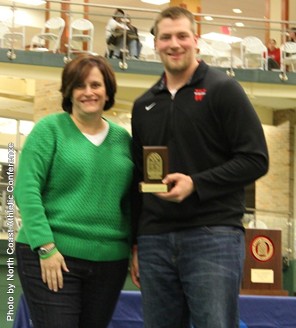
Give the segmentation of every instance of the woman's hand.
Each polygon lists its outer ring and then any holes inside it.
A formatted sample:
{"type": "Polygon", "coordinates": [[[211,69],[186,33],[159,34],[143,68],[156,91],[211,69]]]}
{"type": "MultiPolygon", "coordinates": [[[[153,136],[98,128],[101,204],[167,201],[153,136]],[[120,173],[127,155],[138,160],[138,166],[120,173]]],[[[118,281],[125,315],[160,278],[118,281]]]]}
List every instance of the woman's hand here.
{"type": "Polygon", "coordinates": [[[138,254],[137,245],[134,245],[133,247],[131,264],[130,267],[131,273],[131,277],[132,281],[136,287],[140,288],[140,280],[138,262],[138,254]]]}
{"type": "Polygon", "coordinates": [[[63,271],[68,272],[70,272],[69,271],[64,260],[64,258],[60,252],[57,252],[53,254],[53,255],[46,259],[40,259],[41,273],[42,277],[42,281],[47,284],[49,289],[56,292],[60,289],[63,288],[63,271]]]}

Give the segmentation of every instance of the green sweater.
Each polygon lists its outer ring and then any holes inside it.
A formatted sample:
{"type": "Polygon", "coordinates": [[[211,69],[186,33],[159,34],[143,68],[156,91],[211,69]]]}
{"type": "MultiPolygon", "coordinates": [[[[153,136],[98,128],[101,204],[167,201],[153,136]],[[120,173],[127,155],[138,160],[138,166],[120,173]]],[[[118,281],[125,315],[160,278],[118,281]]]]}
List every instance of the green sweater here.
{"type": "Polygon", "coordinates": [[[42,245],[54,242],[61,254],[83,259],[97,261],[110,261],[128,258],[130,250],[130,188],[132,176],[133,164],[131,156],[131,137],[125,129],[109,121],[109,131],[107,137],[101,145],[97,146],[90,142],[80,131],[73,122],[68,113],[60,113],[47,116],[37,123],[28,137],[21,153],[14,192],[16,203],[19,208],[22,220],[22,225],[17,237],[17,242],[29,244],[33,250],[42,245]]]}

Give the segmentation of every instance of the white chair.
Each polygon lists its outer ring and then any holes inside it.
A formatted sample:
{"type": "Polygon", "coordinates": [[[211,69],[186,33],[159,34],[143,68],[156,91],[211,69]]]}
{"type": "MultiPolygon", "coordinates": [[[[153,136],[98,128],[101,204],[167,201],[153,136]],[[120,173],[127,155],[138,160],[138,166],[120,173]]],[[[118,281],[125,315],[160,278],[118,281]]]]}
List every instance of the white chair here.
{"type": "Polygon", "coordinates": [[[46,48],[46,43],[44,39],[40,38],[39,37],[38,35],[34,35],[31,40],[30,46],[30,50],[39,51],[47,51],[50,49],[46,48]]]}
{"type": "Polygon", "coordinates": [[[138,33],[139,37],[139,40],[142,46],[141,48],[140,55],[139,59],[142,60],[148,61],[152,61],[159,62],[160,60],[159,56],[156,52],[154,46],[153,40],[153,36],[145,32],[140,32],[138,33]]]}
{"type": "Polygon", "coordinates": [[[160,59],[158,54],[156,53],[155,49],[153,49],[145,44],[142,46],[139,59],[143,60],[148,61],[160,62],[160,59]]]}
{"type": "Polygon", "coordinates": [[[197,59],[201,59],[205,61],[206,63],[210,65],[214,65],[215,63],[215,58],[214,51],[212,47],[208,42],[201,38],[199,38],[197,42],[197,56],[196,54],[197,59]]]}
{"type": "Polygon", "coordinates": [[[231,65],[231,45],[223,41],[212,41],[211,44],[214,56],[215,65],[219,66],[220,67],[230,67],[231,65]]]}
{"type": "Polygon", "coordinates": [[[84,18],[80,18],[72,21],[70,25],[69,36],[69,45],[67,45],[71,48],[69,49],[70,53],[82,53],[80,52],[92,53],[93,51],[93,45],[94,27],[92,23],[88,20],[84,18]],[[81,44],[78,46],[77,42],[81,44]],[[86,44],[86,48],[84,48],[85,43],[86,44]]]}
{"type": "Polygon", "coordinates": [[[9,32],[9,28],[8,27],[4,22],[0,21],[0,48],[3,48],[4,43],[3,40],[4,35],[9,32]]]}
{"type": "Polygon", "coordinates": [[[254,219],[250,221],[248,225],[248,228],[255,229],[268,229],[267,225],[262,221],[260,220],[254,220],[254,219]]]}
{"type": "Polygon", "coordinates": [[[30,50],[35,51],[51,51],[55,53],[60,49],[60,43],[61,39],[65,26],[65,22],[63,18],[59,17],[53,17],[46,21],[44,26],[39,34],[33,36],[31,40],[30,50]]]}
{"type": "Polygon", "coordinates": [[[267,48],[259,38],[253,36],[249,36],[242,39],[241,44],[241,53],[242,67],[245,68],[259,68],[265,70],[269,69],[268,68],[268,64],[267,48]]]}
{"type": "Polygon", "coordinates": [[[3,34],[2,39],[2,45],[4,48],[8,48],[13,49],[11,48],[25,50],[25,26],[14,23],[11,19],[9,20],[3,22],[3,23],[6,27],[7,31],[3,34]]]}
{"type": "Polygon", "coordinates": [[[282,44],[280,48],[281,54],[281,68],[283,72],[284,70],[284,66],[290,66],[292,71],[292,72],[296,72],[296,43],[294,42],[286,42],[282,44]]]}

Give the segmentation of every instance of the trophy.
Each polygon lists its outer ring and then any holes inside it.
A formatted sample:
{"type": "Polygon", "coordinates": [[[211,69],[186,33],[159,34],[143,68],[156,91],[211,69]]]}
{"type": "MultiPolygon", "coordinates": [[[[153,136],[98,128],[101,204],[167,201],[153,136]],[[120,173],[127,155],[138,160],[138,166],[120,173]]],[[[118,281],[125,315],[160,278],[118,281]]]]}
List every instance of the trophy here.
{"type": "Polygon", "coordinates": [[[168,174],[168,147],[164,146],[143,146],[143,157],[144,177],[144,181],[139,184],[140,192],[147,193],[165,192],[169,191],[170,187],[169,185],[162,183],[162,179],[168,174]]]}

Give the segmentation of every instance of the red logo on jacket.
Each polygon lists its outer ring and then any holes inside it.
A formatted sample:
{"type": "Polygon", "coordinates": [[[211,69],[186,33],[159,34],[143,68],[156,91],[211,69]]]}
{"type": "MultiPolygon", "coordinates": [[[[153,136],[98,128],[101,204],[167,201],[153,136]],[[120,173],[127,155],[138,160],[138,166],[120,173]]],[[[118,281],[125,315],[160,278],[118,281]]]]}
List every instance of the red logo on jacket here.
{"type": "Polygon", "coordinates": [[[195,89],[194,92],[195,100],[198,101],[202,101],[203,98],[206,94],[206,89],[202,88],[204,89],[195,89]]]}

